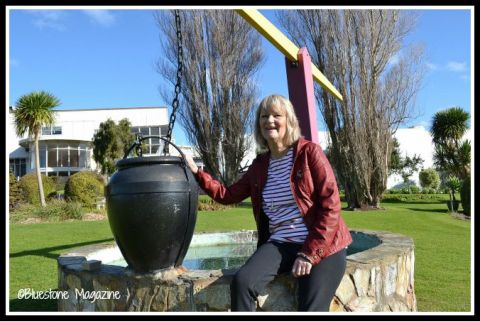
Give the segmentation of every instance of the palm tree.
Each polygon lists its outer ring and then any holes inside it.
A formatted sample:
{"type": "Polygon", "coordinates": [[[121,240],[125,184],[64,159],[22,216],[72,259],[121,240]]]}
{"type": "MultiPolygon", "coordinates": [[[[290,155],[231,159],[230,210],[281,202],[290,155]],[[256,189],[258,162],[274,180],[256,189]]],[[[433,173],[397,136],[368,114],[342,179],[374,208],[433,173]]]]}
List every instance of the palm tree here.
{"type": "Polygon", "coordinates": [[[28,130],[29,137],[33,136],[35,143],[35,164],[41,204],[44,208],[46,205],[43,188],[40,171],[39,150],[39,142],[42,126],[47,125],[52,125],[55,120],[55,116],[53,108],[57,107],[60,103],[59,99],[52,95],[44,91],[35,91],[28,94],[21,96],[16,103],[16,107],[14,111],[15,125],[17,136],[23,136],[28,130]]]}
{"type": "Polygon", "coordinates": [[[450,208],[452,212],[456,212],[458,208],[458,203],[455,197],[455,193],[460,190],[461,184],[462,184],[458,177],[451,175],[447,178],[445,185],[449,188],[450,192],[450,208]]]}
{"type": "Polygon", "coordinates": [[[446,110],[437,112],[434,116],[430,132],[431,132],[435,147],[434,158],[434,162],[437,167],[448,174],[456,176],[464,180],[470,173],[470,155],[471,147],[469,140],[461,141],[468,128],[469,113],[458,107],[453,107],[446,110]]]}

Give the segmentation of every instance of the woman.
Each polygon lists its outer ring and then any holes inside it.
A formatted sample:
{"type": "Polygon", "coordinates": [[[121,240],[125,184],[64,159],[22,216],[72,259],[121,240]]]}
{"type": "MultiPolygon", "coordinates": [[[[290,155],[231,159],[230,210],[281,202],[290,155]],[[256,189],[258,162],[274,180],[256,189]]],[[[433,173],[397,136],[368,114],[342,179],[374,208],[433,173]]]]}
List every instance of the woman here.
{"type": "Polygon", "coordinates": [[[194,174],[201,188],[216,201],[225,204],[237,203],[251,196],[253,210],[258,232],[258,241],[257,250],[238,271],[231,284],[231,311],[256,311],[256,298],[273,278],[280,273],[289,272],[298,279],[298,311],[329,311],[329,306],[345,272],[346,262],[346,248],[352,241],[351,235],[340,214],[340,203],[339,194],[332,168],[320,146],[301,137],[299,125],[291,102],[283,96],[273,94],[263,99],[256,112],[255,129],[255,137],[258,147],[267,152],[259,154],[239,181],[228,187],[215,180],[207,173],[198,169],[191,157],[187,157],[188,166],[194,174]]]}

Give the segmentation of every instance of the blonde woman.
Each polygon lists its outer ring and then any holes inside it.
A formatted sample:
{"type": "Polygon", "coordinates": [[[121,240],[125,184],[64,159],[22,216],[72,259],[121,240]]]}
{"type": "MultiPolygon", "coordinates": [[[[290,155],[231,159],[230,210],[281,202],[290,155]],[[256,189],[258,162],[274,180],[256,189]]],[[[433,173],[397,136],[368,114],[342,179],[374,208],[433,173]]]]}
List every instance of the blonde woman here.
{"type": "Polygon", "coordinates": [[[237,272],[231,284],[231,311],[256,311],[256,297],[278,274],[288,272],[298,279],[298,311],[329,311],[330,304],[344,274],[346,265],[346,248],[352,241],[350,233],[340,213],[341,209],[338,189],[331,166],[320,146],[301,137],[298,121],[291,103],[288,99],[280,95],[271,95],[263,99],[256,112],[255,127],[255,137],[258,149],[265,151],[258,155],[246,172],[236,183],[226,187],[206,172],[198,169],[191,157],[187,157],[187,163],[202,189],[217,202],[224,204],[237,203],[250,196],[258,232],[257,250],[237,272]]]}

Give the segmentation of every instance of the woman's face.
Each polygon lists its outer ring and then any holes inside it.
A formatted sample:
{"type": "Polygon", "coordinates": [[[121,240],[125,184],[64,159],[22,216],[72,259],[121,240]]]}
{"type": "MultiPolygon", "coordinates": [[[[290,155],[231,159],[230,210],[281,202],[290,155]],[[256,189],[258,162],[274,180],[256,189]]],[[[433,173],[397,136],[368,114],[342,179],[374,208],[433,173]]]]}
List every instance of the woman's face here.
{"type": "Polygon", "coordinates": [[[283,143],[286,135],[287,123],[286,113],[284,109],[276,105],[270,105],[266,110],[262,110],[260,114],[260,127],[262,135],[267,141],[269,143],[283,143]]]}

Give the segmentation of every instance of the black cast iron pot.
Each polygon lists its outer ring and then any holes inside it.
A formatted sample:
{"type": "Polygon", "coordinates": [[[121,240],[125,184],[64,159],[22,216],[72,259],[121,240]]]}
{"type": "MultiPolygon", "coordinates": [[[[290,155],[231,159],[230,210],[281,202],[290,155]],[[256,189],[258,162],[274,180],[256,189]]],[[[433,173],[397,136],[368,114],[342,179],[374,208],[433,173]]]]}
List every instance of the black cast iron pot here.
{"type": "Polygon", "coordinates": [[[111,177],[106,189],[106,201],[109,223],[116,242],[128,265],[137,273],[149,273],[162,269],[180,266],[182,263],[191,241],[196,221],[198,198],[198,186],[192,173],[186,166],[185,157],[179,148],[162,137],[158,136],[146,136],[140,140],[153,137],[163,139],[176,148],[180,153],[181,157],[171,156],[159,156],[126,158],[128,154],[135,144],[129,149],[124,158],[116,163],[117,170],[111,177]]]}

